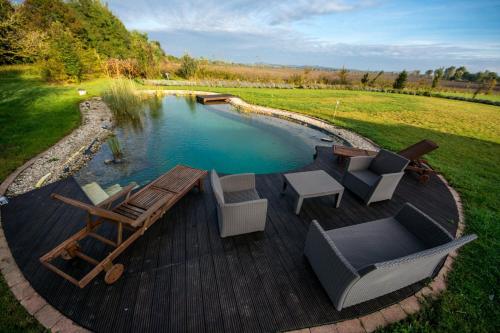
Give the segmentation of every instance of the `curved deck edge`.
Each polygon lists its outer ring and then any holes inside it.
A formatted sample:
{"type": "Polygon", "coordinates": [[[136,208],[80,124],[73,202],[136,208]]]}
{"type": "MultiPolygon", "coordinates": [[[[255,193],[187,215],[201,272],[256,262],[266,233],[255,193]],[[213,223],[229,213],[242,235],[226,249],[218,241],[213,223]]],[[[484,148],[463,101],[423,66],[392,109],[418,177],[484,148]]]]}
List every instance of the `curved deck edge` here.
{"type": "MultiPolygon", "coordinates": [[[[425,287],[413,295],[392,305],[367,315],[333,324],[311,327],[289,332],[300,332],[304,333],[319,330],[327,332],[343,331],[370,332],[374,330],[405,319],[407,316],[417,313],[421,308],[424,301],[429,298],[436,298],[447,289],[446,279],[458,254],[454,252],[446,260],[443,266],[435,278],[425,287]]],[[[25,278],[16,263],[11,252],[2,227],[2,218],[0,209],[0,269],[11,291],[28,313],[36,318],[44,327],[53,332],[88,332],[90,331],[75,323],[52,306],[36,292],[25,278]]],[[[248,108],[252,111],[287,117],[313,125],[339,136],[349,142],[344,136],[339,135],[337,131],[344,131],[352,133],[365,141],[367,146],[361,146],[370,149],[379,149],[372,141],[352,132],[331,125],[321,120],[287,111],[252,105],[237,97],[230,99],[232,105],[248,108]]],[[[456,233],[456,237],[461,237],[465,228],[465,222],[462,202],[458,193],[446,180],[443,176],[438,175],[453,196],[459,215],[458,227],[456,233]]],[[[27,162],[7,177],[0,187],[0,195],[4,195],[5,191],[20,173],[34,163],[43,153],[41,153],[27,162]]],[[[207,92],[180,90],[155,90],[146,92],[188,95],[207,92]]]]}

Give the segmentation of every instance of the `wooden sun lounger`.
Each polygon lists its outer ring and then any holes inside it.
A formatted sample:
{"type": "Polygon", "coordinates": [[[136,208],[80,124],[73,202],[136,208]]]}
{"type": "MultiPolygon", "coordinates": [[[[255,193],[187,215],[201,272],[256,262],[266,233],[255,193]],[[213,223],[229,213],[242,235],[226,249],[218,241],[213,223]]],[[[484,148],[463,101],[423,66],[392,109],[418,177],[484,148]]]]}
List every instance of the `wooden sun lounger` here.
{"type": "Polygon", "coordinates": [[[97,205],[89,204],[53,193],[52,198],[81,209],[85,210],[88,214],[86,227],[69,238],[40,258],[41,263],[46,267],[79,287],[83,288],[99,274],[105,270],[105,282],[109,284],[113,283],[119,279],[125,267],[121,264],[112,264],[114,260],[162,216],[178,201],[194,187],[198,187],[201,192],[203,188],[203,178],[207,175],[206,171],[178,165],[134,194],[130,194],[135,185],[129,185],[119,192],[97,205]],[[95,266],[92,270],[79,280],[62,271],[50,262],[59,257],[69,260],[77,257],[95,266]],[[87,237],[91,237],[104,243],[115,249],[100,261],[85,255],[81,250],[78,242],[87,237]],[[117,235],[116,240],[110,240],[96,233],[97,229],[105,222],[111,222],[117,224],[117,235]],[[131,235],[124,239],[123,227],[133,230],[131,235]],[[112,207],[113,203],[124,196],[124,201],[112,207]]]}
{"type": "Polygon", "coordinates": [[[406,169],[406,170],[416,172],[419,176],[419,181],[423,183],[427,182],[430,178],[431,174],[435,173],[435,172],[426,160],[421,157],[426,154],[440,147],[436,143],[430,140],[425,139],[421,141],[398,152],[398,154],[410,160],[410,162],[406,169]]]}
{"type": "MultiPolygon", "coordinates": [[[[427,139],[416,143],[398,152],[398,154],[410,160],[410,162],[405,170],[408,171],[413,171],[419,175],[419,182],[424,183],[430,179],[430,174],[435,173],[435,172],[426,160],[422,159],[422,156],[440,147],[432,141],[427,139]]],[[[358,156],[376,156],[378,152],[356,148],[337,145],[333,145],[333,152],[337,157],[340,163],[346,158],[358,156]]]]}
{"type": "Polygon", "coordinates": [[[341,162],[346,158],[358,156],[373,156],[377,155],[377,152],[369,150],[362,149],[351,147],[344,146],[340,145],[333,145],[333,152],[337,157],[339,161],[340,162],[341,162]]]}

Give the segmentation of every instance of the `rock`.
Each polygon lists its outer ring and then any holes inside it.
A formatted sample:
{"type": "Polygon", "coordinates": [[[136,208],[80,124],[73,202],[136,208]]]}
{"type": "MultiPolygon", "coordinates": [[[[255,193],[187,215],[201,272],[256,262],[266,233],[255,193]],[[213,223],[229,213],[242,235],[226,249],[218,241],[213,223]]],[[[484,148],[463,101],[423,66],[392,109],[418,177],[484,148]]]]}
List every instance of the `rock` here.
{"type": "Polygon", "coordinates": [[[33,189],[37,181],[46,174],[51,173],[51,175],[44,184],[45,185],[69,176],[77,171],[90,160],[93,154],[98,150],[99,146],[111,133],[109,129],[113,128],[112,114],[106,104],[99,98],[93,98],[83,102],[79,105],[82,116],[82,125],[49,149],[29,167],[20,174],[9,187],[7,193],[10,196],[15,196],[33,189]],[[102,128],[102,119],[110,119],[107,124],[109,128],[102,128]],[[91,147],[87,151],[81,147],[91,147]]]}

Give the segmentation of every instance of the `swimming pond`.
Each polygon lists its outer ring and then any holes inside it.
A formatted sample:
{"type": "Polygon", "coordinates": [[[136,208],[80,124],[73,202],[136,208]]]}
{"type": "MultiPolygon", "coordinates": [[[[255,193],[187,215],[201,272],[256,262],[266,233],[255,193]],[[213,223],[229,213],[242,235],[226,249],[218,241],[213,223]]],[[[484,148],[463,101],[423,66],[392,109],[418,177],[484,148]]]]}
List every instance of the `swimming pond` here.
{"type": "MultiPolygon", "coordinates": [[[[207,170],[215,169],[221,174],[244,173],[249,172],[258,174],[284,172],[296,169],[312,162],[316,145],[332,145],[322,141],[327,135],[321,131],[286,120],[259,114],[243,112],[228,104],[204,105],[197,103],[194,98],[174,96],[157,97],[150,103],[145,103],[140,125],[119,124],[115,129],[116,137],[123,152],[122,163],[104,163],[113,158],[109,143],[103,144],[91,161],[74,176],[81,185],[92,182],[97,182],[103,187],[118,183],[122,186],[134,181],[141,185],[149,182],[176,165],[181,164],[207,170]]],[[[336,143],[343,143],[342,139],[330,136],[336,143]]]]}

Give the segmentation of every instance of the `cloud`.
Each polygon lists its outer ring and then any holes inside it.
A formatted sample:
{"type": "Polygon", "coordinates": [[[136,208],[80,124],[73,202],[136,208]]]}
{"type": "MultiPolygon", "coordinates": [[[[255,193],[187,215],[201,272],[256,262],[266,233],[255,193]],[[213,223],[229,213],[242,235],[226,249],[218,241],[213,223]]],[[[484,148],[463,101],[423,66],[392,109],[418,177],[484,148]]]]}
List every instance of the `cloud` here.
{"type": "Polygon", "coordinates": [[[194,55],[240,62],[263,62],[281,64],[315,65],[364,69],[385,69],[390,70],[435,68],[439,66],[459,65],[463,64],[478,69],[500,70],[500,47],[495,36],[497,30],[487,30],[492,34],[490,40],[495,42],[484,41],[473,43],[466,39],[447,43],[433,39],[433,30],[424,28],[431,25],[412,14],[411,21],[416,23],[399,34],[398,24],[406,24],[398,20],[407,16],[400,13],[414,13],[417,8],[402,10],[398,7],[392,11],[381,8],[383,0],[298,0],[294,1],[268,0],[234,0],[230,1],[202,0],[171,0],[167,2],[159,0],[142,1],[124,0],[110,0],[109,6],[124,22],[128,28],[148,32],[151,37],[160,41],[167,52],[178,56],[187,51],[194,55]],[[399,36],[403,43],[391,38],[383,40],[364,38],[357,44],[352,36],[370,36],[371,28],[381,28],[379,36],[399,36]],[[329,34],[321,33],[325,22],[333,27],[329,34]],[[364,21],[350,20],[353,16],[364,14],[364,21]],[[297,23],[308,23],[312,30],[307,30],[297,23]],[[366,10],[379,11],[380,16],[366,10]],[[341,38],[346,43],[340,43],[335,34],[341,38]],[[357,26],[363,22],[367,24],[362,28],[357,26]],[[327,15],[339,15],[333,19],[327,15]]]}
{"type": "Polygon", "coordinates": [[[298,1],[292,4],[286,3],[281,3],[276,9],[273,14],[273,18],[270,23],[274,25],[303,20],[317,16],[325,15],[353,10],[362,8],[371,4],[369,1],[362,1],[347,3],[344,1],[333,1],[315,0],[307,1],[301,0],[303,1],[298,1]]]}
{"type": "Polygon", "coordinates": [[[170,0],[167,5],[161,1],[154,0],[146,2],[132,1],[109,1],[110,6],[116,8],[119,16],[123,19],[129,28],[146,31],[165,31],[189,29],[194,31],[263,32],[278,25],[286,25],[295,21],[305,20],[317,16],[359,9],[372,4],[370,0],[361,0],[348,2],[340,0],[301,0],[290,2],[275,0],[239,0],[222,2],[213,0],[170,0]]]}

